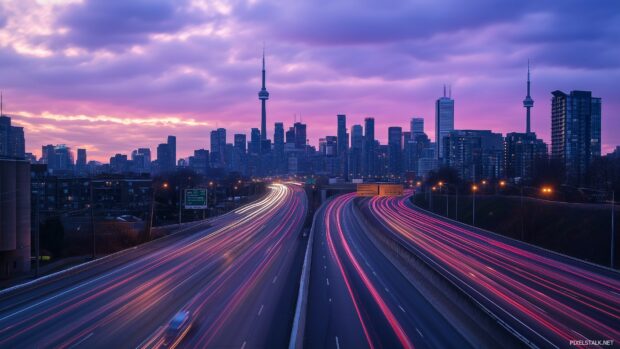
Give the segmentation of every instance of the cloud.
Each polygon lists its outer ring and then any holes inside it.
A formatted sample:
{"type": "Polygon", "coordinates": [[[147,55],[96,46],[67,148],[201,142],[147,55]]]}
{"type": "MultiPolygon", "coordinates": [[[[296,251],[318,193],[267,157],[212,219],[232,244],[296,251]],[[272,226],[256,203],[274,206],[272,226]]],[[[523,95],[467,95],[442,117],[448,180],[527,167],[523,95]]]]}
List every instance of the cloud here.
{"type": "Polygon", "coordinates": [[[188,11],[187,1],[161,0],[127,0],[119,1],[97,0],[87,0],[83,2],[67,6],[58,16],[55,24],[60,27],[68,29],[68,33],[58,38],[59,43],[92,49],[103,48],[121,48],[148,41],[150,35],[160,33],[175,32],[189,25],[197,23],[201,18],[197,13],[188,11]]]}
{"type": "Polygon", "coordinates": [[[92,0],[47,3],[31,0],[2,4],[0,18],[10,18],[0,30],[0,86],[5,92],[8,111],[40,116],[36,121],[20,117],[23,122],[49,127],[26,133],[29,149],[38,149],[41,143],[91,144],[106,160],[106,152],[130,152],[131,142],[98,136],[103,133],[131,132],[133,141],[153,147],[172,131],[180,138],[179,150],[187,155],[195,148],[208,147],[206,138],[212,127],[226,125],[230,134],[247,131],[258,124],[260,109],[256,93],[260,86],[260,53],[265,40],[267,52],[267,87],[272,95],[268,103],[269,131],[274,121],[291,122],[294,114],[301,114],[308,125],[311,142],[327,134],[335,134],[335,114],[343,112],[349,116],[349,124],[362,123],[365,116],[377,117],[377,137],[385,139],[387,125],[406,126],[411,115],[426,116],[427,133],[433,135],[433,104],[445,82],[452,84],[456,103],[457,127],[490,128],[503,133],[522,129],[525,68],[528,57],[533,63],[533,124],[538,133],[549,139],[549,90],[590,89],[603,99],[603,142],[609,147],[620,142],[620,119],[612,117],[620,112],[614,87],[620,76],[620,44],[620,2],[605,1],[586,7],[581,1],[563,0],[562,6],[540,1],[503,2],[476,0],[463,5],[461,1],[349,0],[334,1],[154,0],[109,1],[92,0]],[[164,120],[171,117],[197,122],[199,127],[182,122],[165,124],[134,123],[138,120],[164,120]],[[102,115],[129,120],[130,124],[96,121],[102,115]],[[44,115],[64,116],[52,120],[44,115]],[[91,141],[87,135],[97,132],[91,141]]]}

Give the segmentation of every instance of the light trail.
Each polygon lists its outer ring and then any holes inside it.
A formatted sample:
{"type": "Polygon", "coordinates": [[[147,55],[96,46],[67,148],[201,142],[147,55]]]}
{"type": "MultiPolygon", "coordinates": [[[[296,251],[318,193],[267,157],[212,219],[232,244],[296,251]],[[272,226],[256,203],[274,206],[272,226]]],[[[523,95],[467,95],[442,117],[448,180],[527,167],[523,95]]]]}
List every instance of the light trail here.
{"type": "Polygon", "coordinates": [[[386,233],[391,234],[405,243],[413,252],[422,254],[452,276],[475,296],[480,299],[498,315],[539,345],[565,347],[573,340],[611,339],[617,343],[620,339],[620,277],[617,273],[566,258],[559,258],[551,253],[505,239],[501,239],[477,229],[433,216],[414,208],[407,197],[395,198],[374,198],[366,202],[368,210],[385,228],[386,233]]]}

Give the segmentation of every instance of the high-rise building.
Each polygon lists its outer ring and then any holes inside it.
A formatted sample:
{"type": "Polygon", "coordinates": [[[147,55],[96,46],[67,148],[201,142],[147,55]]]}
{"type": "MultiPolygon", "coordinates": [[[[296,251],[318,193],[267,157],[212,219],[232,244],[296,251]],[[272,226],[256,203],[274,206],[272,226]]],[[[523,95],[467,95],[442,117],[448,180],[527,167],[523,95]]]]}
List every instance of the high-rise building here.
{"type": "Polygon", "coordinates": [[[411,139],[414,139],[416,135],[417,136],[423,134],[424,134],[424,119],[420,117],[416,117],[411,119],[410,124],[410,129],[411,139]]]}
{"type": "Polygon", "coordinates": [[[284,151],[285,147],[285,139],[284,126],[282,122],[276,122],[274,126],[274,146],[273,153],[274,165],[276,169],[276,174],[283,174],[286,170],[285,155],[284,151]]]}
{"type": "Polygon", "coordinates": [[[198,149],[194,151],[194,155],[189,157],[189,167],[197,173],[203,175],[207,174],[209,166],[209,151],[204,149],[198,149]]]}
{"type": "Polygon", "coordinates": [[[532,132],[528,133],[508,133],[505,138],[504,142],[505,158],[505,177],[519,179],[527,182],[533,178],[536,172],[536,164],[543,160],[547,159],[547,146],[542,140],[537,138],[535,133],[532,132]]]}
{"type": "Polygon", "coordinates": [[[444,95],[435,102],[435,137],[436,151],[435,155],[437,159],[441,159],[444,153],[443,142],[443,138],[449,135],[454,129],[454,100],[448,95],[446,95],[446,87],[444,84],[444,95]]]}
{"type": "Polygon", "coordinates": [[[0,115],[0,156],[21,159],[25,159],[25,141],[23,128],[14,126],[11,125],[11,118],[4,115],[0,115]]]}
{"type": "Polygon", "coordinates": [[[246,139],[246,135],[244,134],[234,134],[234,146],[241,154],[245,154],[246,152],[246,148],[247,144],[246,139]]]}
{"type": "Polygon", "coordinates": [[[252,128],[251,131],[251,135],[249,147],[249,153],[255,155],[256,155],[260,154],[261,146],[261,139],[260,130],[257,128],[252,128]]]}
{"type": "Polygon", "coordinates": [[[339,160],[339,168],[340,166],[339,174],[344,177],[347,177],[348,171],[348,158],[349,140],[349,136],[347,132],[346,123],[346,115],[340,113],[337,117],[337,140],[338,144],[337,149],[337,153],[339,160]]]}
{"type": "Polygon", "coordinates": [[[372,177],[376,175],[376,161],[375,132],[375,122],[374,118],[365,118],[365,124],[364,129],[365,133],[364,138],[362,153],[362,160],[363,174],[368,177],[372,177]]]}
{"type": "Polygon", "coordinates": [[[226,136],[226,129],[222,128],[218,128],[217,130],[212,130],[210,137],[210,146],[211,164],[213,168],[224,168],[226,165],[225,158],[226,136]]]}
{"type": "Polygon", "coordinates": [[[151,169],[151,152],[149,148],[138,148],[137,150],[133,150],[131,155],[132,167],[133,165],[132,171],[136,173],[149,173],[151,169]]]}
{"type": "Polygon", "coordinates": [[[48,171],[54,174],[59,175],[67,175],[72,174],[74,167],[74,161],[73,154],[70,148],[63,144],[55,145],[47,145],[42,147],[42,157],[43,163],[47,164],[48,171]]]}
{"type": "Polygon", "coordinates": [[[353,125],[351,128],[351,148],[349,154],[349,172],[353,177],[357,178],[362,176],[362,150],[364,142],[363,131],[363,127],[360,125],[353,125]]]}
{"type": "Polygon", "coordinates": [[[174,170],[170,163],[171,155],[170,147],[168,143],[160,143],[157,148],[157,165],[156,169],[160,172],[169,172],[174,170]]]}
{"type": "Polygon", "coordinates": [[[261,140],[266,140],[267,131],[266,126],[267,120],[266,122],[267,117],[266,112],[266,102],[269,98],[269,94],[266,88],[266,82],[265,59],[265,55],[263,49],[262,68],[262,87],[258,94],[258,97],[261,102],[261,140]]]}
{"type": "Polygon", "coordinates": [[[177,150],[176,143],[176,137],[174,136],[169,135],[167,139],[167,143],[169,147],[170,157],[168,161],[168,167],[172,169],[174,169],[177,163],[177,157],[176,148],[177,150]]]}
{"type": "Polygon", "coordinates": [[[591,157],[593,158],[601,155],[601,98],[592,97],[591,122],[591,157]]]}
{"type": "Polygon", "coordinates": [[[304,124],[300,122],[296,122],[295,124],[294,122],[295,138],[295,147],[298,149],[305,149],[307,141],[306,124],[304,124]]]}
{"type": "Polygon", "coordinates": [[[75,170],[76,168],[76,174],[79,175],[85,175],[87,172],[87,156],[86,149],[77,148],[77,156],[75,170]]]}
{"type": "Polygon", "coordinates": [[[403,162],[402,159],[403,137],[402,127],[388,127],[388,154],[389,174],[396,176],[402,175],[402,166],[403,162]]]}
{"type": "Polygon", "coordinates": [[[504,149],[503,138],[501,134],[494,133],[489,130],[454,130],[442,140],[445,142],[443,157],[445,164],[455,169],[461,178],[466,180],[475,181],[482,179],[501,178],[503,174],[504,149]]]}
{"type": "Polygon", "coordinates": [[[551,157],[564,166],[567,182],[574,185],[581,185],[585,183],[587,170],[593,154],[600,153],[600,108],[601,102],[600,98],[593,98],[591,91],[572,91],[568,94],[561,91],[554,91],[552,99],[552,134],[551,157]]]}

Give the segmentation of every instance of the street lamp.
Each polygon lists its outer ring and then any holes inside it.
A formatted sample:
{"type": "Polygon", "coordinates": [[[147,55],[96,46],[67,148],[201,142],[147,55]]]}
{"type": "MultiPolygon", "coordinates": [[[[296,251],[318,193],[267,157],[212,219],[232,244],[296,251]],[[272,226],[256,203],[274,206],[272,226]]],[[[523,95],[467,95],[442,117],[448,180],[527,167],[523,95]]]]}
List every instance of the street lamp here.
{"type": "MultiPolygon", "coordinates": [[[[155,197],[155,192],[156,194],[158,188],[154,187],[153,187],[152,191],[151,204],[149,220],[148,233],[147,239],[150,241],[152,237],[152,230],[154,213],[155,197]]],[[[167,182],[164,182],[161,187],[161,189],[168,189],[169,186],[167,182]]]]}
{"type": "Polygon", "coordinates": [[[475,199],[476,191],[479,189],[477,185],[473,184],[471,190],[472,188],[472,226],[475,226],[475,199]]]}

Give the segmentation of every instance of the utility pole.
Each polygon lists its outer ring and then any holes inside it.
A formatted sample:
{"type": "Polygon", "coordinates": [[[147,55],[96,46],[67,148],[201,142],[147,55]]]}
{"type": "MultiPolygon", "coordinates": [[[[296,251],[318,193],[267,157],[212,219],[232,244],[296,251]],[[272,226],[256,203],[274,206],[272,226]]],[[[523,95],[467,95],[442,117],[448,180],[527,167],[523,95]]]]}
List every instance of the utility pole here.
{"type": "Polygon", "coordinates": [[[472,226],[475,226],[475,200],[476,190],[474,186],[474,189],[472,193],[472,226]]]}
{"type": "Polygon", "coordinates": [[[182,191],[180,183],[178,187],[179,193],[179,202],[178,200],[179,206],[179,212],[178,217],[179,215],[179,220],[178,224],[181,224],[182,220],[182,191]]]}
{"type": "Polygon", "coordinates": [[[521,185],[520,192],[520,206],[521,226],[521,241],[525,241],[524,226],[524,195],[523,191],[524,191],[523,185],[521,185]]]}
{"type": "Polygon", "coordinates": [[[35,204],[36,205],[35,212],[35,220],[34,224],[35,234],[35,253],[36,257],[35,268],[35,278],[38,278],[39,274],[40,266],[40,217],[39,198],[40,194],[39,189],[36,193],[35,204]]]}
{"type": "Polygon", "coordinates": [[[455,185],[455,220],[458,221],[458,185],[455,185]]]}
{"type": "Polygon", "coordinates": [[[94,213],[94,208],[93,187],[93,179],[91,175],[90,180],[90,218],[92,237],[92,259],[94,260],[96,257],[96,236],[95,232],[94,213]]]}
{"type": "Polygon", "coordinates": [[[613,270],[614,267],[615,253],[615,214],[614,209],[615,195],[615,191],[612,187],[611,213],[611,249],[610,262],[610,266],[613,270]]]}

